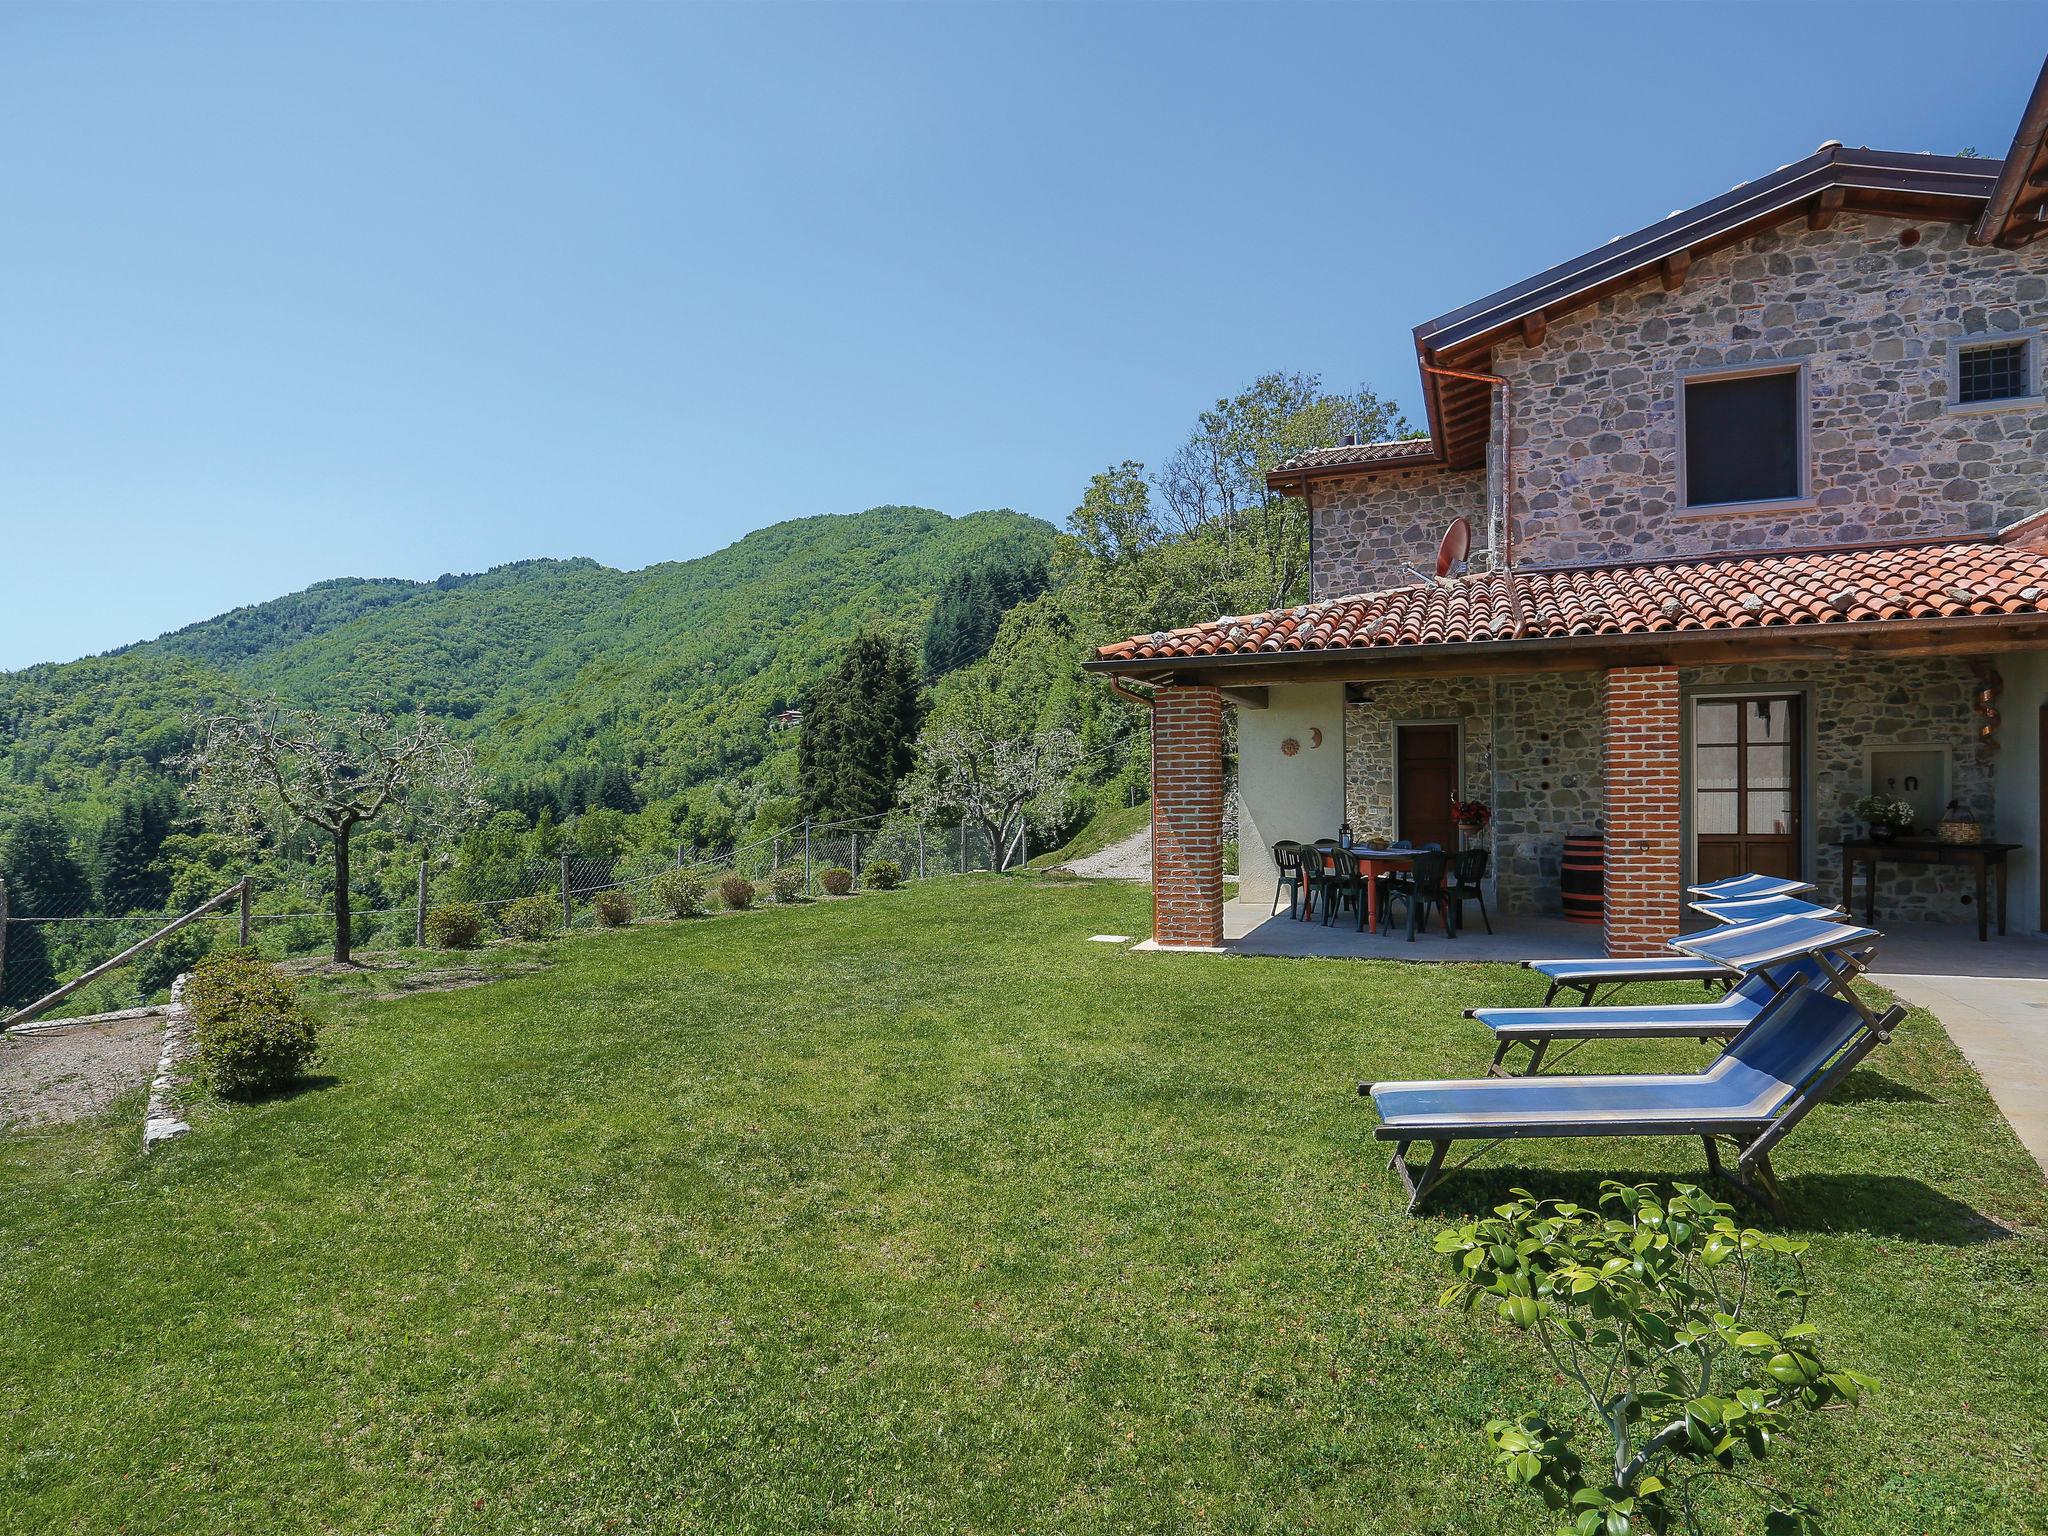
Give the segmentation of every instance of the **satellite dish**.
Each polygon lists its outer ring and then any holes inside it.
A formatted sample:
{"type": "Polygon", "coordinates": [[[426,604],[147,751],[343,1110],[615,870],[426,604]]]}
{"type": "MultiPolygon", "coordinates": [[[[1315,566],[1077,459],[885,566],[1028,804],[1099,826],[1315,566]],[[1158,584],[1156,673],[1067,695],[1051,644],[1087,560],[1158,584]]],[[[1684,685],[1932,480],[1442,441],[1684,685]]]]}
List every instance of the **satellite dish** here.
{"type": "Polygon", "coordinates": [[[1435,565],[1435,573],[1438,578],[1446,577],[1455,566],[1462,564],[1469,554],[1471,543],[1471,527],[1468,519],[1462,515],[1452,519],[1440,542],[1435,565]]]}

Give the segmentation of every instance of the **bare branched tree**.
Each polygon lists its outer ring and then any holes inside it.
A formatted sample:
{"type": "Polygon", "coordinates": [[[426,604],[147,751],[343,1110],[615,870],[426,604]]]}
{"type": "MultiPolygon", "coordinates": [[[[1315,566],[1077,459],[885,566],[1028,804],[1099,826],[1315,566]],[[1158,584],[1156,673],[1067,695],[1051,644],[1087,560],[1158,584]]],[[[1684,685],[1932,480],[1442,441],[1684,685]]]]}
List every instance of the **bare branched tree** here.
{"type": "Polygon", "coordinates": [[[960,813],[981,828],[998,863],[1028,811],[1047,805],[1082,758],[1080,738],[1064,726],[1017,737],[981,730],[970,720],[929,727],[918,741],[919,764],[904,786],[907,801],[922,816],[960,813]]]}
{"type": "Polygon", "coordinates": [[[231,834],[254,843],[269,832],[283,839],[306,827],[332,844],[336,964],[350,961],[350,841],[355,829],[391,811],[416,833],[450,838],[482,818],[486,808],[471,751],[453,741],[441,724],[422,713],[396,719],[362,711],[317,712],[270,702],[249,702],[232,711],[208,715],[196,722],[199,745],[182,763],[194,778],[193,797],[203,816],[231,834]]]}

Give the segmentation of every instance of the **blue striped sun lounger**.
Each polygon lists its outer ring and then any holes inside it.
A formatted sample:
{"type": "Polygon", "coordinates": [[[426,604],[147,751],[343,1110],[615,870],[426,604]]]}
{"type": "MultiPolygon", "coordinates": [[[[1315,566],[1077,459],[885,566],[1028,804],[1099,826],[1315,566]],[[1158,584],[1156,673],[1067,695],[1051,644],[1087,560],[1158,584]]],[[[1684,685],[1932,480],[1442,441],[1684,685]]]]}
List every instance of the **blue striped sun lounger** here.
{"type": "Polygon", "coordinates": [[[1684,1074],[1521,1077],[1363,1084],[1381,1118],[1374,1137],[1396,1143],[1388,1168],[1400,1174],[1414,1212],[1448,1172],[1443,1161],[1454,1143],[1483,1142],[1463,1164],[1509,1139],[1699,1136],[1711,1172],[1782,1215],[1782,1197],[1768,1159],[1771,1149],[1875,1047],[1889,1038],[1905,1010],[1897,1005],[1879,1016],[1853,996],[1825,993],[1795,981],[1782,990],[1704,1071],[1684,1074]],[[1419,1174],[1408,1166],[1407,1150],[1418,1141],[1430,1145],[1430,1156],[1419,1174]],[[1723,1166],[1718,1143],[1726,1141],[1738,1152],[1733,1166],[1723,1166]]]}
{"type": "Polygon", "coordinates": [[[1846,915],[1840,908],[1820,905],[1797,896],[1773,896],[1733,901],[1697,900],[1689,903],[1690,909],[1725,925],[1755,922],[1782,916],[1818,916],[1839,919],[1846,915]]]}
{"type": "MultiPolygon", "coordinates": [[[[1495,1037],[1495,1053],[1488,1069],[1489,1075],[1512,1075],[1507,1061],[1517,1045],[1529,1052],[1519,1071],[1524,1075],[1538,1074],[1553,1043],[1569,1042],[1569,1046],[1550,1061],[1553,1067],[1589,1040],[1601,1039],[1730,1039],[1750,1025],[1781,990],[1795,981],[1825,992],[1834,984],[1829,972],[1811,955],[1740,975],[1741,980],[1717,1000],[1686,1003],[1479,1008],[1465,1010],[1465,1016],[1486,1025],[1495,1037]]],[[[1841,966],[1852,975],[1861,969],[1861,961],[1845,958],[1841,966]]]]}
{"type": "Polygon", "coordinates": [[[1545,977],[1549,984],[1544,1005],[1552,1004],[1561,992],[1578,992],[1581,1005],[1592,1005],[1603,987],[1612,993],[1629,984],[1651,982],[1691,982],[1732,984],[1737,976],[1725,965],[1675,953],[1662,956],[1618,958],[1606,957],[1523,961],[1524,966],[1545,977]]]}
{"type": "Polygon", "coordinates": [[[1816,888],[1810,883],[1778,877],[1750,874],[1745,874],[1706,884],[1697,884],[1688,888],[1688,895],[1705,900],[1743,900],[1774,896],[1803,896],[1813,892],[1816,888]]]}

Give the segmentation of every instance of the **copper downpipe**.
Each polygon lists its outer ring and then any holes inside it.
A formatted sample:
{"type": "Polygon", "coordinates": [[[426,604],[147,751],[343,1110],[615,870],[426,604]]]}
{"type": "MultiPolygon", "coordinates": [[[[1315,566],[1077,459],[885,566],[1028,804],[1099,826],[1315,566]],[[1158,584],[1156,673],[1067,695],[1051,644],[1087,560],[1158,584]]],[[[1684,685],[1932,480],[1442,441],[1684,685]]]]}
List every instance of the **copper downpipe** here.
{"type": "Polygon", "coordinates": [[[1526,624],[1519,588],[1515,578],[1515,551],[1513,433],[1512,397],[1510,382],[1500,375],[1422,364],[1424,374],[1488,384],[1499,389],[1502,403],[1503,481],[1502,561],[1514,616],[1512,638],[1521,638],[1526,624]]]}

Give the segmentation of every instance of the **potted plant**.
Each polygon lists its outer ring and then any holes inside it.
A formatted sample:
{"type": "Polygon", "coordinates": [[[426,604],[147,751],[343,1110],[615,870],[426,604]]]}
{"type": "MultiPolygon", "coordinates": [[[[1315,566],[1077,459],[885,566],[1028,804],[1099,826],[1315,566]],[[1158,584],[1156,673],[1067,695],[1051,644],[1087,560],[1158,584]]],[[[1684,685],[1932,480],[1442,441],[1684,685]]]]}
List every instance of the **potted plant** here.
{"type": "Polygon", "coordinates": [[[1477,799],[1465,800],[1454,796],[1451,801],[1451,811],[1454,822],[1462,833],[1475,835],[1485,830],[1490,824],[1493,812],[1486,803],[1477,799]]]}
{"type": "Polygon", "coordinates": [[[1878,842],[1890,842],[1913,824],[1914,810],[1908,802],[1888,795],[1870,794],[1858,799],[1852,808],[1854,814],[1868,824],[1870,840],[1878,842]]]}

